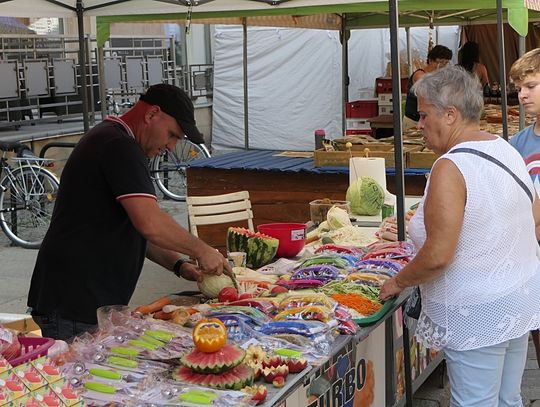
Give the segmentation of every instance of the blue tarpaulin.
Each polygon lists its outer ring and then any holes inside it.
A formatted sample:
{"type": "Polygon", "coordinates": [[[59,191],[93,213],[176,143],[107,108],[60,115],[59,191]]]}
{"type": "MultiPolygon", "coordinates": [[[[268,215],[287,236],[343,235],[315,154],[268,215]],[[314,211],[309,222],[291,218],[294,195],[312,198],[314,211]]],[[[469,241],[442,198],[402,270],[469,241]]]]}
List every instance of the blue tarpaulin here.
{"type": "MultiPolygon", "coordinates": [[[[348,167],[315,167],[313,158],[299,158],[282,156],[278,155],[280,151],[256,150],[237,152],[216,156],[210,158],[197,160],[190,163],[190,167],[199,168],[228,169],[255,170],[292,172],[304,171],[314,173],[343,173],[348,174],[349,170],[348,167]]],[[[423,175],[429,172],[429,169],[405,169],[405,175],[423,175]]],[[[386,168],[387,175],[395,175],[395,168],[386,168]]]]}

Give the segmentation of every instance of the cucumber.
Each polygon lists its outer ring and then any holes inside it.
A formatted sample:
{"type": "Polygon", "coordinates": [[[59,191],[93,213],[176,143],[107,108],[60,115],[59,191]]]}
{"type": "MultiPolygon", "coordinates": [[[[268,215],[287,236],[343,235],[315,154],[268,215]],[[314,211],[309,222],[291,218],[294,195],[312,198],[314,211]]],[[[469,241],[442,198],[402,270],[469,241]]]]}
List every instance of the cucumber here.
{"type": "Polygon", "coordinates": [[[326,236],[321,239],[322,244],[334,244],[335,242],[330,237],[326,236]]]}

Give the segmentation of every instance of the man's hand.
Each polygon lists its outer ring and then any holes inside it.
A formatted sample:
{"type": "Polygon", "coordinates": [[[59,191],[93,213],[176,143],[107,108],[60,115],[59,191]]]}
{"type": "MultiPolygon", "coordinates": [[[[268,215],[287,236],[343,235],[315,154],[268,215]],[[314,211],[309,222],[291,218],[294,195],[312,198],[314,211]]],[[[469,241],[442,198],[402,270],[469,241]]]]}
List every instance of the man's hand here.
{"type": "Polygon", "coordinates": [[[232,274],[232,270],[229,264],[227,259],[218,251],[208,246],[208,250],[205,250],[204,253],[197,258],[200,270],[204,273],[208,274],[212,274],[221,275],[225,271],[230,274],[232,274]]]}
{"type": "Polygon", "coordinates": [[[380,299],[384,301],[396,296],[398,296],[403,290],[403,288],[400,288],[397,283],[395,277],[386,281],[383,285],[380,292],[379,297],[380,299]]]}
{"type": "Polygon", "coordinates": [[[180,276],[185,279],[191,281],[195,281],[199,282],[203,280],[203,276],[201,271],[200,271],[199,267],[189,262],[184,262],[180,267],[180,276]]]}

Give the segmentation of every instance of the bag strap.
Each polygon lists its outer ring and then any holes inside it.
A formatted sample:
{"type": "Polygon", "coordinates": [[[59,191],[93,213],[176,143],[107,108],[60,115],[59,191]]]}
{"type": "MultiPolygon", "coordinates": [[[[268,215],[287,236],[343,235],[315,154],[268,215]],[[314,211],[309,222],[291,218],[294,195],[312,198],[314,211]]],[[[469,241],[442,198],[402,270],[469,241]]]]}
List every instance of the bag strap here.
{"type": "Polygon", "coordinates": [[[511,175],[518,184],[525,192],[529,198],[532,204],[534,200],[533,196],[531,192],[527,187],[523,181],[516,175],[504,164],[495,158],[490,155],[478,150],[470,148],[458,148],[453,150],[448,153],[467,153],[476,155],[481,157],[497,165],[507,172],[507,173],[511,175]]]}

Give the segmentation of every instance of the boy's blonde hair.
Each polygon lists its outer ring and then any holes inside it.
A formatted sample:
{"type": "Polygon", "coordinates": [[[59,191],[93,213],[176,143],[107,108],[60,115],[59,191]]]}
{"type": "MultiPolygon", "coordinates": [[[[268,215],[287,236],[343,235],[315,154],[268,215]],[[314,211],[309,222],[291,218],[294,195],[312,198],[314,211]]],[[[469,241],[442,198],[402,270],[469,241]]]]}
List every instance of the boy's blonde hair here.
{"type": "Polygon", "coordinates": [[[532,75],[540,73],[540,48],[536,48],[524,54],[522,57],[515,61],[510,70],[509,74],[509,78],[512,83],[522,82],[528,75],[532,75]]]}

